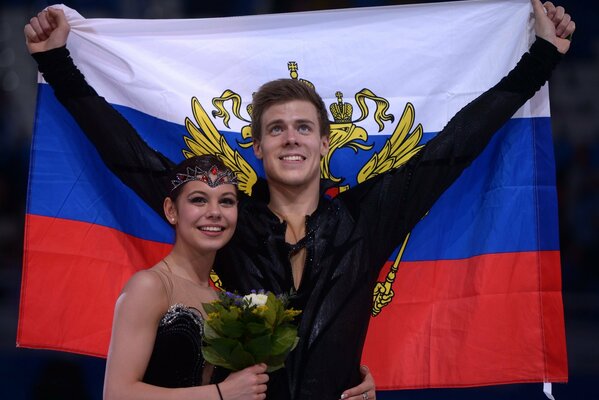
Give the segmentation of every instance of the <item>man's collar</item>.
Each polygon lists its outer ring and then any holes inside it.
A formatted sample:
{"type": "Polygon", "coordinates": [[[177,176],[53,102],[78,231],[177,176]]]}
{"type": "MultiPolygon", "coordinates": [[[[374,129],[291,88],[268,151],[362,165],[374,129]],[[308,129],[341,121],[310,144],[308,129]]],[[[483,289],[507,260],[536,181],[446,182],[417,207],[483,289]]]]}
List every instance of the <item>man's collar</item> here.
{"type": "MultiPolygon", "coordinates": [[[[268,204],[270,197],[267,180],[263,178],[258,178],[257,182],[253,185],[251,198],[253,201],[268,204]]],[[[331,180],[325,179],[320,179],[320,186],[319,191],[321,199],[328,190],[339,185],[331,180]]]]}

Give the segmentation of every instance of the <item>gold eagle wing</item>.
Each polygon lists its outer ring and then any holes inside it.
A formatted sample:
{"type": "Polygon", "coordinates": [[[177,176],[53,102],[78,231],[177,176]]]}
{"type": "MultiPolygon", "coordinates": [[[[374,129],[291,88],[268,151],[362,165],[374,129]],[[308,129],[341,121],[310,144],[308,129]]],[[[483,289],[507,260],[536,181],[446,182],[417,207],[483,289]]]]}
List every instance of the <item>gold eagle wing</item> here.
{"type": "Polygon", "coordinates": [[[184,136],[185,142],[189,150],[183,150],[183,154],[187,158],[197,155],[213,154],[219,157],[227,167],[229,167],[237,176],[239,182],[238,189],[251,196],[253,186],[257,181],[258,177],[256,172],[237,150],[233,150],[211,120],[199,101],[196,97],[192,97],[192,110],[195,121],[186,116],[185,125],[190,137],[184,136]]]}
{"type": "Polygon", "coordinates": [[[379,152],[373,154],[369,161],[362,167],[357,177],[357,182],[361,183],[384,172],[400,167],[418,152],[424,146],[419,144],[423,135],[423,129],[421,123],[414,127],[415,113],[414,107],[411,103],[407,103],[405,107],[402,115],[393,133],[387,140],[379,152]]]}

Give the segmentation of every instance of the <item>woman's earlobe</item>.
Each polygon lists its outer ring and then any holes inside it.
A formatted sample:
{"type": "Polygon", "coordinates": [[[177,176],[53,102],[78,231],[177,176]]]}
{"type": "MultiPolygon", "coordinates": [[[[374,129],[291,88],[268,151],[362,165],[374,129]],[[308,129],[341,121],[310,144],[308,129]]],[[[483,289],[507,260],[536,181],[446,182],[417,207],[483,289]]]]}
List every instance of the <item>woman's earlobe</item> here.
{"type": "Polygon", "coordinates": [[[172,200],[168,197],[166,198],[165,198],[163,206],[164,212],[165,218],[166,216],[167,221],[174,225],[175,223],[176,225],[176,210],[174,210],[174,204],[172,200]]]}

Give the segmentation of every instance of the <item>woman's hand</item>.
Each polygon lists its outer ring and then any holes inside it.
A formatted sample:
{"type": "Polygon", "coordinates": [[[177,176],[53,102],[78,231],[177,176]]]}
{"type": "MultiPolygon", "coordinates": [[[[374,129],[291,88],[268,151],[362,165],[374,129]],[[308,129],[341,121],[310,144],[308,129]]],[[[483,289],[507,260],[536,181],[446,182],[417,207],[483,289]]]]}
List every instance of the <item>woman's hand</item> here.
{"type": "Polygon", "coordinates": [[[267,383],[269,378],[266,372],[267,367],[266,364],[257,364],[237,372],[231,373],[219,386],[223,399],[228,400],[257,400],[266,398],[267,383]]]}
{"type": "Polygon", "coordinates": [[[24,31],[27,47],[30,54],[40,52],[47,51],[52,49],[61,47],[65,45],[70,31],[70,26],[63,11],[64,10],[50,8],[43,10],[30,20],[29,24],[24,27],[24,31]]]}

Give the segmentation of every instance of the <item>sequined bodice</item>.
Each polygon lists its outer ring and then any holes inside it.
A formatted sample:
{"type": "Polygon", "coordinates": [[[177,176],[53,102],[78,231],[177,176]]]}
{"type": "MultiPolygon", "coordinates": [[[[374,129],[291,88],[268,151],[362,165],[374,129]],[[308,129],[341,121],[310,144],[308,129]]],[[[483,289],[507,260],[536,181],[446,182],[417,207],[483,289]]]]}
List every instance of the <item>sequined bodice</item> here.
{"type": "Polygon", "coordinates": [[[147,383],[163,387],[183,387],[198,386],[210,380],[210,376],[206,376],[205,370],[205,363],[201,353],[201,346],[203,335],[202,315],[196,309],[180,304],[176,304],[171,306],[162,318],[158,327],[154,346],[143,381],[147,383]]]}

